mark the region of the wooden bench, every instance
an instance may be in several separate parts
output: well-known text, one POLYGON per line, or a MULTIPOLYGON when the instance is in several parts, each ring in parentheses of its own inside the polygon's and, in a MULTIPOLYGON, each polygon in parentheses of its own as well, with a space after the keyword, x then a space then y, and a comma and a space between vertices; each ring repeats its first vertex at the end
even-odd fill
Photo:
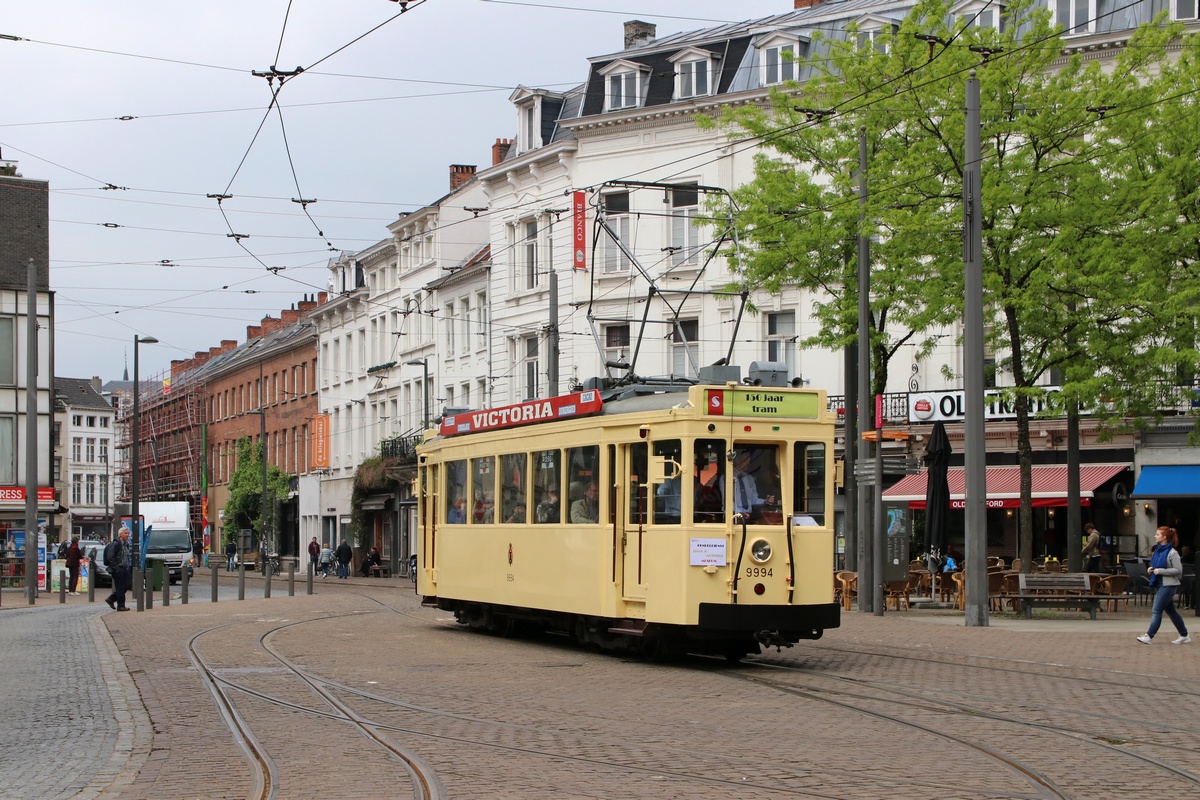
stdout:
POLYGON ((1019 591, 1015 598, 1020 604, 1026 619, 1032 618, 1033 606, 1057 607, 1056 608, 1088 610, 1090 619, 1095 619, 1101 602, 1106 602, 1116 597, 1108 595, 1097 595, 1092 593, 1090 576, 1085 573, 1020 573, 1019 578, 1019 591))
POLYGON ((390 565, 382 564, 371 566, 371 573, 373 576, 378 578, 391 577, 391 570, 390 565))

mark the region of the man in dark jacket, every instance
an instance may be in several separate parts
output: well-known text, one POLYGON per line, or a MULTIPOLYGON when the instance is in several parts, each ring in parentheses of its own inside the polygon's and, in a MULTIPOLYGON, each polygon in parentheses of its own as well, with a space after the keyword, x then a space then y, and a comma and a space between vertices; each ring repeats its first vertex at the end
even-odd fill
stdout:
POLYGON ((341 543, 335 551, 335 556, 338 562, 338 577, 342 579, 348 579, 349 575, 349 566, 353 557, 353 552, 347 541, 343 539, 341 543))
POLYGON ((130 576, 131 550, 129 544, 130 530, 126 527, 122 527, 117 539, 105 546, 104 554, 105 562, 112 577, 113 590, 104 601, 111 607, 118 611, 128 611, 126 604, 126 593, 130 585, 130 576))

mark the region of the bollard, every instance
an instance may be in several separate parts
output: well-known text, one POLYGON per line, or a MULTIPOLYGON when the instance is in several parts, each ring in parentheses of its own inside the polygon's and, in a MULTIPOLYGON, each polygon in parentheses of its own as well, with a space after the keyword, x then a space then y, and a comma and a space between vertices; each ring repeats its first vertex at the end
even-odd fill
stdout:
POLYGON ((245 567, 244 562, 240 558, 238 568, 239 572, 238 577, 238 600, 245 600, 245 567))
POLYGON ((316 569, 316 564, 311 564, 306 572, 307 594, 311 596, 313 593, 313 586, 316 569))
POLYGON ((132 588, 135 600, 136 610, 141 613, 144 609, 144 573, 142 569, 135 567, 132 571, 132 588))
POLYGON ((211 602, 215 603, 218 602, 218 567, 214 565, 211 569, 211 602))
POLYGON ((162 584, 162 604, 164 608, 170 605, 170 579, 168 570, 164 569, 164 578, 162 584))
POLYGON ((181 569, 181 604, 188 605, 188 593, 190 569, 186 564, 181 569))
POLYGON ((154 603, 153 571, 148 572, 143 569, 142 574, 141 586, 145 600, 145 610, 152 610, 154 603), (151 578, 148 583, 146 579, 148 574, 151 578))
POLYGON ((97 576, 94 558, 90 558, 89 562, 88 600, 89 604, 95 602, 95 588, 97 581, 97 576))
POLYGON ((264 598, 270 598, 271 596, 272 571, 269 560, 264 559, 263 563, 264 587, 264 598))
POLYGON ((288 571, 288 597, 295 597, 295 563, 289 560, 288 571))
POLYGON ((60 604, 66 604, 66 599, 67 575, 66 571, 60 569, 59 574, 59 600, 60 604))

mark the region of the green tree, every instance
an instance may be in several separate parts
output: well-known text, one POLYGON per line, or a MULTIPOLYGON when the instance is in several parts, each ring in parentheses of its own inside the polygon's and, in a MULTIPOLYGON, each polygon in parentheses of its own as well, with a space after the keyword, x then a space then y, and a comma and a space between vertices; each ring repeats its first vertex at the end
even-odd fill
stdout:
POLYGON ((277 499, 286 497, 289 490, 289 476, 274 465, 268 465, 267 478, 268 523, 264 526, 262 518, 263 485, 262 480, 263 446, 252 442, 249 437, 242 437, 236 441, 236 465, 229 482, 229 498, 224 510, 226 520, 232 520, 237 529, 250 529, 254 531, 256 544, 264 534, 278 531, 274 517, 277 507, 277 499))
MULTIPOLYGON (((807 343, 829 347, 852 340, 855 323, 854 238, 860 230, 873 238, 871 273, 873 391, 881 392, 886 382, 887 360, 906 341, 927 353, 933 332, 957 327, 963 303, 962 192, 965 81, 972 70, 981 82, 983 259, 986 341, 1009 385, 1004 389, 1016 410, 1022 482, 1021 530, 1032 531, 1030 417, 1050 371, 1063 374, 1068 398, 1093 406, 1101 396, 1117 407, 1130 398, 1129 388, 1148 374, 1139 351, 1154 340, 1156 317, 1145 315, 1144 292, 1163 285, 1163 277, 1152 272, 1145 288, 1130 267, 1151 269, 1144 249, 1147 212, 1138 193, 1149 186, 1150 165, 1141 173, 1123 163, 1148 146, 1144 135, 1155 112, 1156 74, 1175 30, 1154 25, 1136 33, 1110 70, 1076 56, 1062 63, 1062 43, 1043 3, 1020 0, 1007 5, 1005 31, 978 28, 950 14, 951 2, 928 0, 916 6, 894 35, 884 32, 868 43, 851 26, 848 35, 817 40, 800 73, 808 80, 774 91, 767 107, 736 109, 725 120, 763 142, 754 180, 738 191, 740 238, 751 246, 731 266, 742 285, 777 289, 790 284, 809 291, 822 330, 807 343), (854 188, 860 127, 868 133, 870 200, 862 226, 854 188)), ((1032 539, 1026 536, 1019 545, 1025 564, 1032 560, 1032 539)))

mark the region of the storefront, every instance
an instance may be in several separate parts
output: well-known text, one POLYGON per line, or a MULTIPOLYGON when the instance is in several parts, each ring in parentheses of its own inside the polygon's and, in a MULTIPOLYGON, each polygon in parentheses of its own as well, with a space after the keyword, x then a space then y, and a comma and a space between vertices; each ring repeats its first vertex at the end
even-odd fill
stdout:
MULTIPOLYGON (((1080 466, 1080 502, 1082 509, 1081 523, 1092 522, 1100 529, 1111 558, 1119 554, 1129 556, 1136 552, 1136 540, 1126 489, 1130 467, 1125 464, 1088 464, 1080 466)), ((1068 557, 1067 546, 1081 542, 1081 530, 1073 538, 1065 530, 1068 495, 1068 469, 1062 465, 1033 465, 1031 501, 1034 511, 1033 549, 1035 555, 1051 555, 1061 558, 1068 557)), ((986 467, 987 553, 1010 560, 1017 554, 1020 496, 1020 467, 1015 465, 986 467)), ((952 552, 962 556, 964 537, 965 475, 963 467, 950 468, 948 476, 951 502, 949 546, 952 552)), ((884 506, 925 510, 928 472, 921 472, 904 478, 883 492, 884 506)))

